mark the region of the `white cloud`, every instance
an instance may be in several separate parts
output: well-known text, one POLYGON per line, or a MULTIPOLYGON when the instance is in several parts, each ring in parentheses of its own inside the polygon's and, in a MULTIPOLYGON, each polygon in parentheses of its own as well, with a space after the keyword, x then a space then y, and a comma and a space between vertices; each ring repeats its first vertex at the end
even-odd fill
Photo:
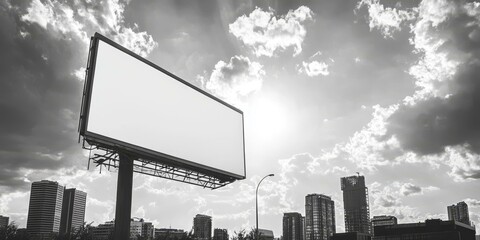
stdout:
POLYGON ((111 0, 96 2, 90 2, 72 1, 64 3, 56 1, 47 0, 42 2, 38 0, 33 0, 27 10, 26 14, 22 16, 22 20, 27 22, 39 24, 43 28, 51 30, 58 33, 58 37, 68 36, 68 38, 74 38, 88 46, 90 35, 97 31, 110 37, 118 43, 144 57, 148 55, 157 45, 152 36, 143 31, 138 31, 138 26, 130 27, 125 26, 125 22, 123 14, 125 9, 125 4, 117 0, 111 0))
POLYGON ((465 204, 466 202, 469 207, 470 208, 474 207, 472 208, 480 207, 480 200, 469 198, 466 199, 465 200, 464 198, 465 204))
POLYGON ((298 69, 299 73, 305 73, 307 76, 312 77, 320 75, 326 76, 330 74, 328 70, 329 65, 328 65, 324 62, 313 61, 311 62, 302 62, 302 66, 298 69))
POLYGON ((426 187, 422 187, 415 185, 412 183, 405 183, 401 185, 400 189, 400 193, 405 196, 415 195, 419 195, 423 194, 428 191, 432 191, 440 189, 438 187, 430 186, 426 187))
MULTIPOLYGON (((356 132, 347 143, 337 145, 332 151, 345 158, 350 160, 362 169, 375 170, 377 166, 398 164, 402 162, 415 163, 428 162, 432 167, 437 168, 441 165, 450 167, 449 175, 456 181, 463 181, 480 178, 480 157, 471 148, 469 144, 449 145, 441 148, 443 152, 433 155, 424 154, 410 151, 397 131, 393 132, 394 127, 398 127, 402 123, 392 121, 392 115, 397 116, 408 107, 414 106, 423 101, 435 98, 444 99, 450 99, 460 89, 474 88, 476 86, 462 86, 458 75, 459 66, 469 67, 474 66, 468 62, 478 62, 477 57, 470 51, 465 50, 474 45, 468 45, 469 41, 475 41, 478 28, 480 24, 480 4, 460 3, 452 1, 437 1, 423 0, 414 15, 400 10, 382 7, 377 0, 364 0, 359 3, 358 7, 368 6, 369 10, 371 27, 380 29, 388 36, 400 29, 401 23, 406 20, 416 20, 411 26, 412 39, 411 43, 419 55, 419 60, 408 71, 415 79, 416 91, 410 96, 405 97, 403 102, 385 107, 375 106, 372 120, 361 130, 356 132), (472 26, 458 29, 454 26, 466 26, 470 24, 472 26), (454 34, 460 31, 466 34, 454 34), (463 35, 469 38, 463 40, 463 35)), ((421 192, 436 189, 427 187, 421 189, 421 192)), ((412 129, 408 124, 399 130, 412 129)), ((419 113, 424 115, 425 111, 419 108, 419 113)), ((404 194, 411 194, 407 190, 405 185, 404 194)), ((442 115, 437 115, 437 119, 441 120, 442 115)), ((402 115, 407 119, 412 116, 402 115)), ((446 107, 456 107, 450 104, 446 107)), ((458 103, 464 103, 467 99, 458 103)))
MULTIPOLYGON (((11 211, 10 206, 10 202, 20 199, 25 198, 30 195, 28 191, 26 192, 14 192, 2 194, 0 198, 0 212, 5 213, 9 212, 11 211)), ((17 211, 16 209, 13 211, 17 211)))
POLYGON ((93 213, 94 214, 90 214, 90 216, 89 220, 93 221, 98 224, 113 220, 114 216, 114 210, 115 202, 110 200, 100 200, 95 198, 91 196, 90 195, 87 199, 86 206, 87 212, 93 213))
POLYGON ((383 139, 380 137, 384 136, 387 130, 387 124, 386 120, 397 110, 398 105, 394 105, 384 108, 383 108, 378 105, 371 107, 375 110, 372 114, 373 118, 362 130, 356 132, 349 140, 346 144, 339 145, 340 151, 344 152, 349 160, 356 163, 358 167, 362 169, 375 170, 377 165, 385 165, 394 163, 393 159, 398 156, 397 152, 399 149, 398 141, 393 137, 387 139, 383 139))
POLYGON ((386 8, 376 0, 363 0, 358 3, 357 8, 358 9, 364 6, 368 7, 369 19, 369 24, 370 30, 377 29, 381 31, 382 35, 386 38, 388 37, 393 38, 392 34, 396 31, 401 31, 401 25, 403 22, 415 19, 416 11, 414 10, 406 11, 408 10, 399 10, 395 8, 386 8))
POLYGON ((135 212, 135 215, 131 217, 145 218, 145 212, 146 212, 144 207, 142 206, 140 206, 140 208, 139 206, 135 212))
POLYGON ((402 185, 400 189, 400 193, 405 196, 407 196, 417 194, 421 194, 422 190, 422 188, 411 183, 406 183, 402 185))
POLYGON ((307 6, 302 6, 293 11, 291 9, 285 16, 275 17, 272 8, 267 11, 257 8, 247 16, 245 15, 238 17, 236 21, 229 25, 229 31, 246 45, 252 48, 256 56, 265 56, 272 57, 277 50, 283 51, 290 47, 294 47, 294 56, 299 54, 302 50, 302 44, 306 35, 306 30, 303 22, 313 19, 313 13, 307 6))
POLYGON ((239 105, 244 98, 260 90, 262 86, 265 73, 262 65, 257 62, 250 61, 248 57, 240 56, 234 56, 228 62, 220 61, 216 64, 214 69, 208 80, 200 76, 196 78, 204 88, 219 97, 232 104, 239 105))
POLYGON ((429 191, 438 190, 438 188, 433 186, 421 187, 409 182, 400 182, 396 181, 389 184, 382 184, 378 182, 373 182, 369 187, 369 195, 374 201, 370 203, 371 209, 371 216, 378 215, 392 215, 397 217, 402 222, 418 222, 423 221, 428 218, 434 217, 438 218, 439 214, 422 213, 421 209, 404 204, 403 201, 406 197, 413 195, 421 195, 426 193, 429 191))
POLYGON ((453 177, 454 180, 458 182, 471 181, 480 178, 480 155, 476 154, 468 149, 467 146, 456 146, 452 147, 448 147, 447 146, 443 155, 444 163, 446 163, 451 169, 448 174, 453 177))

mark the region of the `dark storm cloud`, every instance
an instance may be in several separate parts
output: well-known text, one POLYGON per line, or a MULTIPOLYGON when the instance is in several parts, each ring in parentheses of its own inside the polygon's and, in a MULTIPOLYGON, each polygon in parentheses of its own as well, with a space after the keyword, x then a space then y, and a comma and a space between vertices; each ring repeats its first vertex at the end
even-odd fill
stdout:
POLYGON ((85 49, 83 44, 72 39, 44 29, 37 24, 22 22, 21 15, 26 11, 20 6, 10 6, 6 3, 0 3, 0 127, 0 187, 14 189, 23 188, 28 186, 23 180, 21 169, 27 169, 38 170, 43 169, 54 170, 73 163, 68 156, 80 152, 80 147, 77 143, 76 129, 82 88, 82 82, 75 78, 72 73, 84 64, 85 49))
MULTIPOLYGON (((60 168, 74 168, 81 164, 83 169, 86 159, 82 156, 81 147, 77 142, 78 136, 77 130, 81 97, 83 85, 82 67, 85 67, 89 38, 95 32, 100 32, 122 45, 143 56, 149 54, 157 44, 147 32, 139 32, 136 24, 124 22, 123 12, 126 5, 124 1, 109 0, 100 2, 78 1, 47 1, 8 1, 0 3, 0 114, 0 188, 15 189, 28 186, 24 180, 26 171, 36 178, 47 178, 50 173, 60 168)), ((56 173, 71 175, 73 171, 63 171, 56 173)))
POLYGON ((480 153, 480 38, 477 36, 480 30, 476 16, 480 16, 480 9, 465 10, 469 5, 459 0, 459 2, 448 2, 447 12, 438 14, 447 14, 445 19, 436 27, 430 23, 425 33, 431 36, 430 40, 433 44, 437 40, 444 41, 437 51, 441 54, 446 54, 447 58, 460 63, 451 80, 435 83, 447 89, 450 95, 446 97, 435 97, 425 98, 412 105, 403 105, 389 118, 388 135, 396 135, 402 147, 421 155, 436 154, 443 153, 447 146, 465 145, 476 154, 480 153))

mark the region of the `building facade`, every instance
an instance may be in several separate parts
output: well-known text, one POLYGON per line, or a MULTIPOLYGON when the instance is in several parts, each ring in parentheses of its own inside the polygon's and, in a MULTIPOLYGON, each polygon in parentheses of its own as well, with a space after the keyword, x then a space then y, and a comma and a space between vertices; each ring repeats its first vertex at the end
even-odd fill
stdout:
POLYGON ((184 239, 187 237, 187 233, 183 230, 181 229, 161 228, 155 228, 154 233, 155 238, 157 239, 157 238, 162 240, 177 239, 184 239))
POLYGON ((415 223, 378 226, 375 229, 375 235, 372 240, 400 240, 404 239, 413 240, 475 240, 475 228, 469 225, 455 221, 443 221, 439 219, 433 219, 431 220, 427 220, 423 223, 415 223))
POLYGON ((303 218, 301 214, 296 212, 293 212, 289 213, 284 213, 282 225, 283 225, 283 240, 303 240, 303 231, 304 233, 303 224, 303 218))
POLYGON ((229 240, 229 237, 227 229, 222 229, 216 228, 214 229, 213 240, 229 240))
POLYGON ((100 224, 96 227, 93 230, 93 239, 96 240, 108 240, 113 239, 114 225, 115 224, 114 221, 110 221, 108 222, 103 223, 105 224, 100 224))
POLYGON ((9 217, 7 217, 0 215, 0 228, 6 228, 8 226, 9 222, 9 217))
POLYGON ((193 227, 194 233, 194 238, 200 240, 211 240, 212 236, 212 217, 207 215, 197 214, 194 219, 193 227))
POLYGON ((372 239, 370 235, 370 234, 361 233, 357 232, 350 232, 346 233, 337 233, 332 236, 330 240, 370 240, 372 239))
POLYGON ((304 240, 327 240, 336 232, 335 221, 335 214, 334 201, 328 196, 321 194, 310 194, 305 197, 305 233, 304 240))
POLYGON ((142 227, 142 236, 148 240, 156 239, 155 238, 155 229, 153 225, 153 223, 149 222, 144 222, 143 226, 142 227))
POLYGON ((397 223, 397 218, 394 216, 390 216, 383 215, 379 216, 374 216, 371 221, 372 227, 371 232, 372 230, 372 235, 375 235, 375 227, 378 226, 383 226, 396 225, 397 223))
POLYGON ((343 192, 344 212, 345 220, 345 232, 357 232, 361 233, 370 234, 370 215, 369 210, 368 189, 365 184, 365 180, 364 176, 357 175, 359 176, 353 176, 345 177, 341 178, 341 189, 343 192))
POLYGON ((70 234, 72 230, 74 231, 82 227, 84 222, 85 216, 86 198, 87 194, 85 192, 77 190, 74 188, 70 189, 64 189, 62 208, 60 228, 60 235, 66 234, 70 234))
POLYGON ((259 236, 258 239, 261 240, 274 240, 274 235, 272 230, 262 229, 259 228, 258 231, 259 236))
POLYGON ((449 220, 453 220, 464 223, 464 224, 471 225, 471 223, 469 217, 468 205, 464 202, 463 201, 456 204, 447 207, 448 214, 448 218, 449 220))
POLYGON ((36 182, 32 182, 27 221, 27 230, 34 240, 35 239, 55 233, 59 233, 61 220, 62 204, 64 191, 64 187, 53 181, 43 180, 36 182))

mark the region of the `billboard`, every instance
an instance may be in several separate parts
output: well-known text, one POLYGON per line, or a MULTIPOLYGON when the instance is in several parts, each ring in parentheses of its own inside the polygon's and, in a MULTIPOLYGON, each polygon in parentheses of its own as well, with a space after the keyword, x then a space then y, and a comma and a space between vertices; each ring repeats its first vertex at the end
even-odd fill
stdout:
POLYGON ((88 143, 110 149, 125 151, 139 158, 164 163, 173 166, 213 175, 225 179, 245 179, 245 164, 243 112, 172 74, 101 35, 97 33, 92 39, 81 115, 80 134, 88 143))

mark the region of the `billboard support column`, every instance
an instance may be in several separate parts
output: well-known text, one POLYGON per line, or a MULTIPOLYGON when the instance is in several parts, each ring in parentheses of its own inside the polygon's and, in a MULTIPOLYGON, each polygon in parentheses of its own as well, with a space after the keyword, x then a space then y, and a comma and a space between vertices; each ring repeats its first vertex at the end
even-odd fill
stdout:
POLYGON ((117 187, 116 207, 115 218, 115 224, 114 239, 119 240, 128 240, 130 236, 131 206, 132 202, 133 173, 133 159, 127 155, 123 153, 118 153, 120 161, 119 160, 117 187))

